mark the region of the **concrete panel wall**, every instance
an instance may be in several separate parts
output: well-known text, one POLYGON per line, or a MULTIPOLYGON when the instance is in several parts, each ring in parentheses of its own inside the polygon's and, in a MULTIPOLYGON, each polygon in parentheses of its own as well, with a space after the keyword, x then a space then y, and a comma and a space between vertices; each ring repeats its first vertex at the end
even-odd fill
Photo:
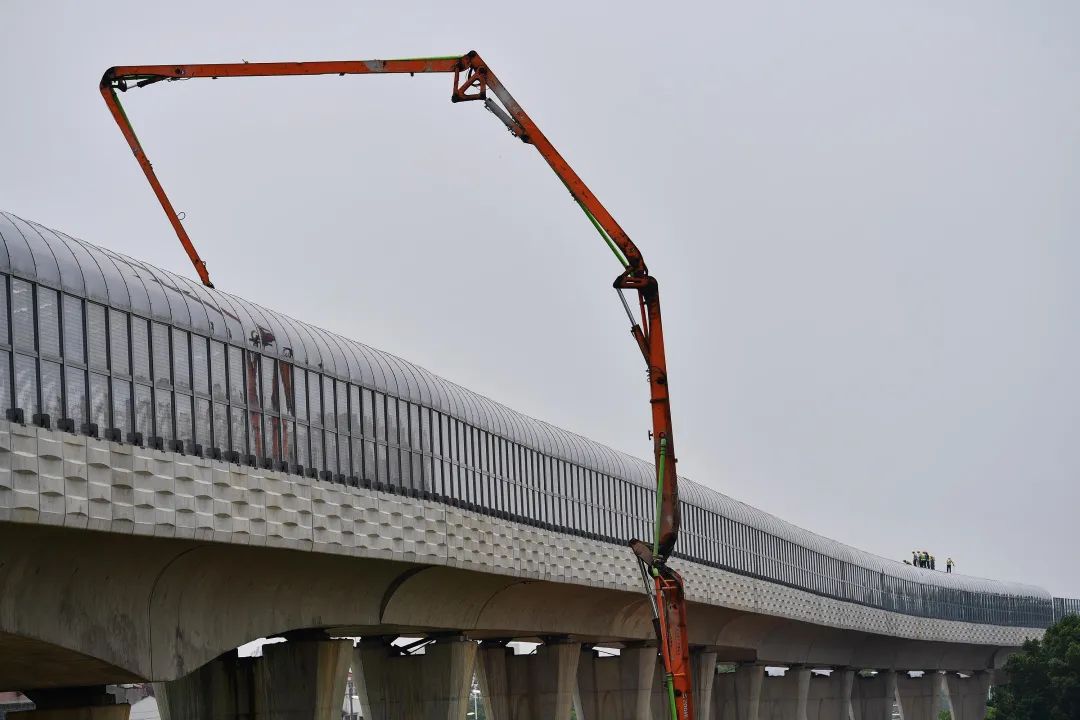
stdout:
MULTIPOLYGON (((529 527, 434 503, 225 463, 0 422, 0 583, 21 591, 0 596, 0 636, 25 638, 101 660, 96 669, 110 681, 178 678, 232 647, 259 636, 305 627, 423 627, 649 640, 653 634, 634 558, 624 547, 529 527), (451 583, 457 588, 452 603, 431 603, 432 591, 451 583), (70 533, 67 539, 51 533, 60 527, 70 533), (101 587, 106 576, 115 586, 101 587)), ((864 667, 985 668, 1038 631, 916 618, 837 601, 708 567, 678 561, 692 605, 691 641, 698 645, 744 647, 763 661, 864 667)))
MULTIPOLYGON (((634 558, 624 547, 511 523, 436 503, 298 477, 282 473, 111 442, 0 421, 0 521, 51 524, 116 532, 286 548, 433 564, 595 587, 637 591, 640 583, 634 558)), ((842 628, 919 640, 1014 646, 1042 631, 917 618, 838 601, 697 564, 673 561, 685 577, 689 601, 842 628)))

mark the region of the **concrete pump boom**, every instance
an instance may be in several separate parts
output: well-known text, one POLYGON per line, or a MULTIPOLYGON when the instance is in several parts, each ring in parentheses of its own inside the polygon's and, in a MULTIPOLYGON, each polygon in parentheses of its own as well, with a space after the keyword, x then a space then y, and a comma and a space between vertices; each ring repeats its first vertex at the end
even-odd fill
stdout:
POLYGON ((453 74, 452 102, 479 101, 504 124, 514 136, 535 148, 558 176, 624 268, 613 284, 631 321, 631 332, 647 364, 652 418, 652 436, 658 487, 654 537, 651 544, 637 539, 629 542, 639 561, 653 609, 657 638, 661 652, 672 720, 690 720, 694 717, 683 580, 667 563, 677 541, 680 525, 678 482, 658 286, 635 244, 541 131, 475 51, 462 56, 356 61, 200 64, 113 67, 106 71, 99 86, 102 96, 144 172, 174 230, 205 286, 213 287, 208 272, 155 173, 116 94, 163 81, 209 78, 282 76, 444 73, 453 74), (640 321, 636 320, 622 291, 637 290, 640 321))

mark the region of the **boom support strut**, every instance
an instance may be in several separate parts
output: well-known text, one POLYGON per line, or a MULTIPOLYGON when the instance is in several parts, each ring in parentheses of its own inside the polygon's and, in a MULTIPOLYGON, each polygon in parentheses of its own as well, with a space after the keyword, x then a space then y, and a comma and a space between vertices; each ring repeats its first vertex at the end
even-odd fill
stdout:
POLYGON ((167 217, 205 286, 213 287, 207 269, 164 190, 116 94, 164 81, 210 78, 285 76, 444 73, 453 75, 451 102, 480 101, 519 140, 534 147, 557 175, 624 268, 613 283, 630 317, 632 334, 646 361, 652 413, 652 433, 658 485, 656 527, 652 545, 636 539, 629 542, 641 565, 643 577, 652 600, 657 636, 663 660, 672 720, 689 720, 693 718, 689 649, 682 578, 667 562, 677 542, 681 522, 675 454, 658 284, 650 274, 637 246, 541 131, 476 51, 459 56, 386 60, 155 65, 113 67, 105 72, 100 83, 100 92, 148 180, 167 217), (636 319, 623 298, 623 290, 637 291, 640 320, 636 319))

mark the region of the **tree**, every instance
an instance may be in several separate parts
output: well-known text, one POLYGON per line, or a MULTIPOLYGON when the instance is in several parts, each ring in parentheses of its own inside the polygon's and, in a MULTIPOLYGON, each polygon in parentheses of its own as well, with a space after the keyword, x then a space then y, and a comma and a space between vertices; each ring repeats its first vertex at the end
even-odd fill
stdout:
POLYGON ((988 719, 999 720, 1074 720, 1080 717, 1080 616, 1067 616, 1048 629, 1042 640, 1028 640, 1021 651, 1010 657, 1005 667, 1009 680, 1008 684, 995 687, 988 719))

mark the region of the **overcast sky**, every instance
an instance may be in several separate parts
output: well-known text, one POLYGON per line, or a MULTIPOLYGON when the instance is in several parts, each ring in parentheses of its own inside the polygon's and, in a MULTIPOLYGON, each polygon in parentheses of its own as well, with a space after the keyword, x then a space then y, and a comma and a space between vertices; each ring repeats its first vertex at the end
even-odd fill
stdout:
MULTIPOLYGON (((683 474, 812 530, 898 560, 924 547, 969 573, 1038 583, 1058 594, 1080 596, 1077 509, 1080 504, 1080 177, 1080 5, 1074 2, 715 2, 690 4, 547 2, 541 4, 323 1, 149 3, 0 0, 0 208, 192 277, 192 269, 96 91, 101 72, 114 64, 382 58, 456 54, 477 49, 639 245, 663 291, 675 425, 683 474)), ((514 139, 477 104, 451 105, 447 76, 199 81, 155 86, 123 96, 137 130, 219 287, 401 356, 508 405, 642 457, 649 453, 647 389, 641 363, 610 285, 618 266, 536 152, 514 139)))

